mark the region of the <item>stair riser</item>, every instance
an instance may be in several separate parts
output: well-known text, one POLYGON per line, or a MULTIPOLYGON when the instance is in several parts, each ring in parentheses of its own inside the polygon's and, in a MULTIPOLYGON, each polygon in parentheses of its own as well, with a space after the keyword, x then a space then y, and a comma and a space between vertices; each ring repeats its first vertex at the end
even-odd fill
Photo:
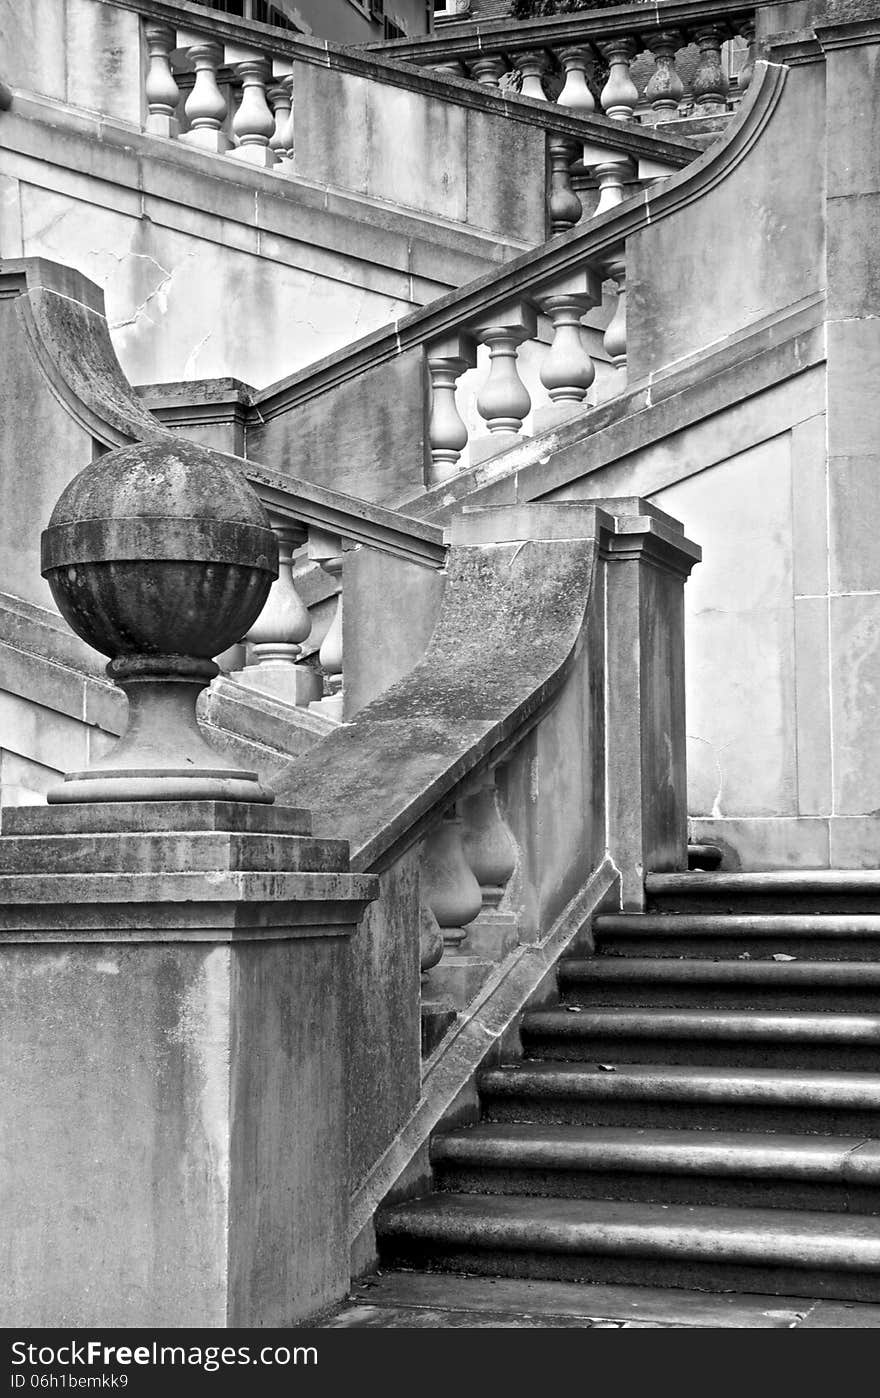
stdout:
POLYGON ((588 1283, 672 1287, 713 1291, 741 1291, 747 1293, 872 1302, 880 1301, 880 1275, 816 1271, 791 1267, 761 1267, 677 1258, 669 1260, 628 1256, 561 1254, 527 1251, 487 1250, 445 1246, 442 1242, 430 1242, 384 1239, 379 1247, 382 1266, 512 1277, 518 1277, 588 1283))
POLYGON ((549 1036, 537 1037, 523 1033, 523 1050, 527 1060, 593 1063, 657 1063, 692 1066, 845 1071, 880 1072, 880 1045, 816 1044, 800 1041, 790 1043, 759 1040, 755 1042, 732 1039, 664 1039, 654 1036, 629 1039, 549 1036))
POLYGON ((651 913, 705 914, 738 916, 743 914, 800 915, 824 914, 849 916, 880 913, 880 894, 873 892, 812 891, 808 893, 796 893, 783 888, 776 892, 714 892, 710 890, 685 893, 649 891, 645 911, 651 913))
POLYGON ((622 935, 610 932, 596 934, 596 950, 599 954, 634 958, 659 957, 717 960, 736 959, 747 951, 752 959, 765 960, 777 953, 814 961, 880 961, 880 939, 873 935, 864 937, 812 938, 792 935, 762 936, 744 931, 740 934, 720 935, 659 936, 655 935, 622 935))
POLYGON ((869 991, 854 989, 829 989, 823 986, 786 990, 775 987, 742 987, 701 984, 670 984, 640 983, 604 985, 581 983, 562 988, 561 1003, 578 1007, 585 1011, 595 1007, 616 1008, 720 1009, 785 1010, 810 1012, 835 1011, 846 1013, 880 1013, 880 987, 869 991))
POLYGON ((738 1105, 709 1102, 663 1102, 635 1101, 625 1098, 594 1101, 549 1097, 483 1097, 483 1117, 488 1122, 512 1122, 554 1125, 616 1126, 638 1128, 655 1127, 688 1130, 778 1131, 790 1134, 830 1134, 880 1140, 880 1112, 819 1107, 742 1104, 738 1105))
POLYGON ((658 1203, 794 1209, 880 1215, 880 1187, 854 1189, 844 1184, 811 1182, 800 1179, 759 1179, 705 1175, 664 1175, 652 1173, 547 1170, 509 1167, 475 1168, 447 1165, 435 1169, 435 1186, 442 1191, 479 1194, 596 1199, 658 1203))

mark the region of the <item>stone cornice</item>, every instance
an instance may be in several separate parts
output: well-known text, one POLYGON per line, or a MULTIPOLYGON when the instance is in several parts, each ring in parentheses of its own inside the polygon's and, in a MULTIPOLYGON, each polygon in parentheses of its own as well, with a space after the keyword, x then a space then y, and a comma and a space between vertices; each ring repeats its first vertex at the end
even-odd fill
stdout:
POLYGON ((502 112, 509 118, 584 142, 588 140, 635 156, 649 156, 680 167, 693 158, 695 147, 684 139, 657 135, 652 128, 626 127, 601 115, 577 116, 553 104, 505 94, 472 81, 429 72, 413 64, 389 61, 384 56, 311 38, 252 21, 245 21, 180 0, 103 0, 107 4, 130 10, 176 27, 208 31, 219 41, 252 48, 263 48, 277 56, 403 88, 474 110, 494 114, 502 112))
POLYGON ((464 327, 468 321, 515 297, 527 297, 545 283, 579 269, 588 259, 600 263, 615 252, 630 234, 687 206, 721 181, 745 158, 769 121, 783 90, 786 72, 782 66, 758 62, 751 87, 724 136, 684 170, 663 182, 624 201, 616 208, 554 238, 540 248, 509 261, 502 270, 487 275, 409 315, 393 325, 363 338, 343 353, 336 353, 260 392, 255 398, 252 426, 293 409, 409 349, 464 327))

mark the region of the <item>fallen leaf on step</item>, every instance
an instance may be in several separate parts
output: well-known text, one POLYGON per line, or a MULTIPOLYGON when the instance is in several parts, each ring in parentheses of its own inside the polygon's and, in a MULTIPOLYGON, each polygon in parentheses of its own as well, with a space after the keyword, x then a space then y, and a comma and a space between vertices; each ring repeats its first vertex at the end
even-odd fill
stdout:
POLYGON ((749 952, 744 952, 737 957, 737 959, 742 960, 750 960, 751 956, 749 952))
POLYGON ((600 1063, 595 1066, 601 1071, 608 1072, 612 1072, 616 1071, 615 1065, 600 1063))
POLYGON ((567 1012, 574 1013, 582 1013, 582 1007, 570 1005, 566 1005, 565 1008, 567 1012))
POLYGON ((791 962, 797 960, 794 956, 783 954, 773 954, 772 959, 776 962, 791 962))

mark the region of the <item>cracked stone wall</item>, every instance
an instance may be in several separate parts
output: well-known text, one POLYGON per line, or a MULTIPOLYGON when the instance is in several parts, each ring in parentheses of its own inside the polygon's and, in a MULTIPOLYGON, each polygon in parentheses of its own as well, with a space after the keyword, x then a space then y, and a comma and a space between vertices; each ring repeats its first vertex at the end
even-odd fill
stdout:
POLYGON ((260 388, 411 310, 412 301, 382 294, 356 282, 356 264, 339 257, 340 280, 236 248, 232 224, 201 215, 207 237, 161 226, 147 216, 135 217, 27 183, 6 181, 0 188, 0 255, 40 255, 77 268, 103 288, 112 338, 124 370, 134 384, 232 375, 260 388), (16 215, 21 222, 18 240, 6 235, 16 215))

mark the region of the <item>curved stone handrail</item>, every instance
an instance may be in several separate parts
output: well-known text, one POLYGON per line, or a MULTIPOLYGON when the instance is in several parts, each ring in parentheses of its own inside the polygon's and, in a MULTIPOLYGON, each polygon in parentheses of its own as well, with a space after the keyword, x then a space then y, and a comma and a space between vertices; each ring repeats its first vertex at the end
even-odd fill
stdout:
POLYGON ((352 870, 382 872, 419 839, 455 797, 462 783, 516 744, 552 703, 570 669, 589 605, 601 523, 613 530, 613 521, 601 511, 585 511, 595 519, 594 538, 451 548, 443 605, 428 650, 412 671, 321 742, 318 748, 272 781, 280 802, 299 806, 305 797, 316 812, 316 828, 331 830, 350 842, 352 870))
POLYGON ((510 260, 501 270, 487 274, 389 326, 354 342, 345 353, 335 353, 257 393, 250 411, 254 432, 259 436, 259 425, 339 386, 410 349, 456 331, 466 321, 538 289, 547 283, 607 258, 631 234, 682 209, 727 177, 746 157, 769 122, 781 96, 787 71, 783 65, 760 61, 748 91, 722 138, 690 164, 661 183, 626 199, 615 208, 557 236, 537 250, 510 260))

